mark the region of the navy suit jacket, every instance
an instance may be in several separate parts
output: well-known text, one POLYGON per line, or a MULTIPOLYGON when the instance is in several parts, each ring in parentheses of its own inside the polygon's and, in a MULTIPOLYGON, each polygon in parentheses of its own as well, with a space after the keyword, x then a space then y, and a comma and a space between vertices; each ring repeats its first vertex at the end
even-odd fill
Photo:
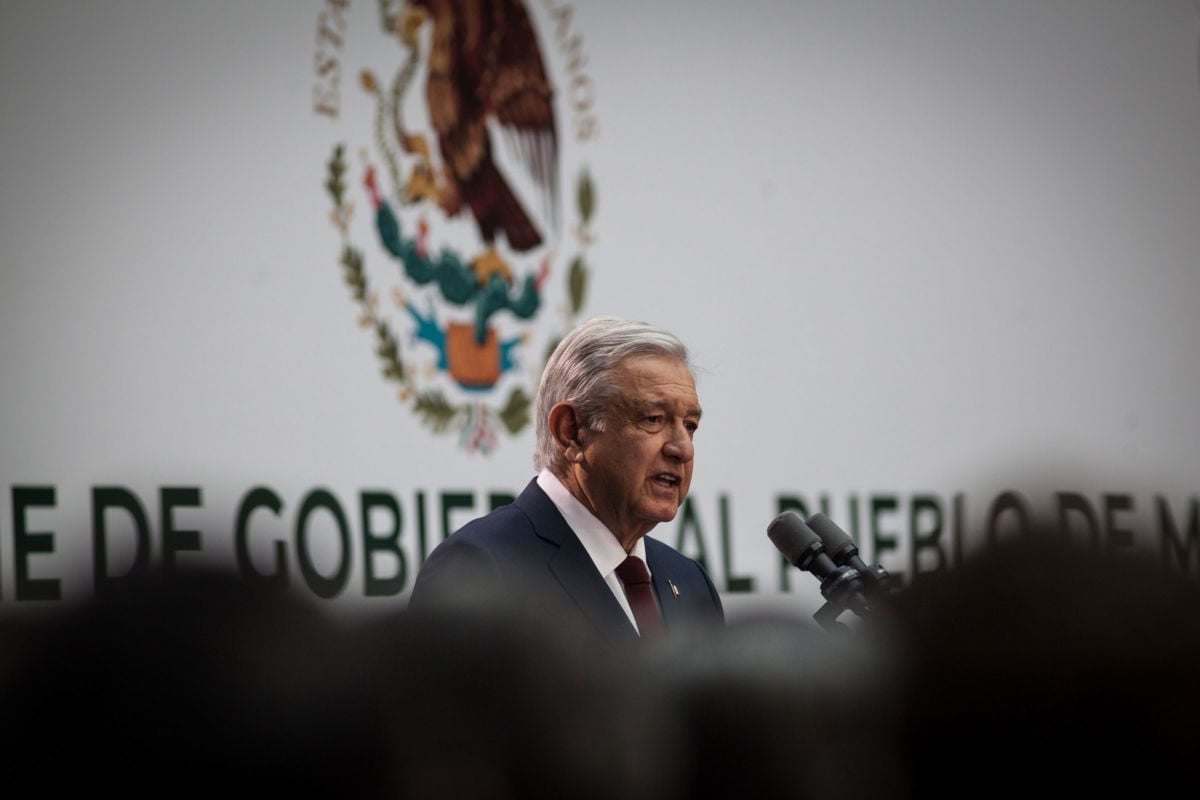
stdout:
MULTIPOLYGON (((420 569, 409 603, 416 609, 458 599, 464 594, 515 598, 533 612, 557 617, 567 625, 583 624, 611 642, 636 642, 636 630, 581 543, 548 496, 533 479, 515 502, 467 524, 435 548, 420 569)), ((645 537, 647 562, 668 635, 690 627, 723 622, 723 608, 717 591, 700 564, 658 540, 645 537)))

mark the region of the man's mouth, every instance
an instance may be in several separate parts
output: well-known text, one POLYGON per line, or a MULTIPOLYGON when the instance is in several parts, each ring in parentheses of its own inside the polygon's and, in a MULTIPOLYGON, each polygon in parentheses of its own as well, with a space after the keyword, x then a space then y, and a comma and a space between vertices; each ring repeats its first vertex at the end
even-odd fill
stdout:
POLYGON ((676 487, 681 483, 681 479, 675 475, 667 473, 661 473, 654 476, 653 480, 661 485, 672 487, 676 487))

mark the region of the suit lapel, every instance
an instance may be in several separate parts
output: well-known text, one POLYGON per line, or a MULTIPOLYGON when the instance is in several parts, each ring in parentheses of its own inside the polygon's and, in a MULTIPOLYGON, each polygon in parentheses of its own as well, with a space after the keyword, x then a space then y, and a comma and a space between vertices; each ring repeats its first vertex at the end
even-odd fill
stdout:
POLYGON ((590 558, 577 539, 573 546, 565 542, 548 566, 562 587, 572 598, 584 613, 607 636, 621 640, 636 636, 635 630, 607 584, 599 574, 590 558))
POLYGON ((664 566, 658 562, 656 555, 655 542, 647 537, 645 541, 647 560, 647 566, 651 573, 653 589, 663 616, 664 626, 669 628, 672 620, 672 615, 676 608, 676 597, 670 587, 674 585, 671 577, 664 566))
POLYGON ((638 637, 635 630, 577 536, 572 531, 547 495, 532 480, 515 503, 529 516, 539 537, 558 546, 548 563, 548 568, 559 584, 592 623, 608 638, 623 641, 638 637))

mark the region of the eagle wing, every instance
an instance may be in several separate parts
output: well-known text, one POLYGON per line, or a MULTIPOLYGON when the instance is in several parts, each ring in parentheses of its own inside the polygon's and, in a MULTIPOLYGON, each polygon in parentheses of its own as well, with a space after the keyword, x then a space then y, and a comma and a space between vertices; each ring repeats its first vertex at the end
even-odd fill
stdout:
POLYGON ((481 88, 487 93, 484 99, 485 106, 511 138, 519 160, 534 180, 552 209, 557 207, 557 139, 552 90, 546 72, 539 46, 527 12, 521 0, 496 0, 492 5, 500 8, 493 18, 503 23, 503 34, 497 40, 494 78, 481 88))
POLYGON ((549 212, 548 217, 557 227, 557 144, 551 89, 529 16, 521 0, 425 0, 432 10, 434 24, 427 91, 431 122, 437 132, 446 172, 472 210, 488 243, 496 230, 503 230, 514 248, 523 252, 542 240, 494 162, 488 128, 489 121, 494 121, 508 138, 517 159, 533 179, 549 212))

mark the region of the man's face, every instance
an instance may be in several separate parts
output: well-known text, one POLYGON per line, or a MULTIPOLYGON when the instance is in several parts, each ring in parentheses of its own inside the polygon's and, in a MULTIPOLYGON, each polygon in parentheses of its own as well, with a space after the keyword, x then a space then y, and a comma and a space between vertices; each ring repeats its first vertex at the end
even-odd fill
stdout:
POLYGON ((693 438, 702 413, 692 377, 685 363, 663 356, 636 356, 623 361, 613 375, 618 394, 606 414, 605 431, 581 430, 582 458, 572 470, 584 497, 580 498, 628 549, 658 523, 672 520, 688 492, 693 471, 693 438))

